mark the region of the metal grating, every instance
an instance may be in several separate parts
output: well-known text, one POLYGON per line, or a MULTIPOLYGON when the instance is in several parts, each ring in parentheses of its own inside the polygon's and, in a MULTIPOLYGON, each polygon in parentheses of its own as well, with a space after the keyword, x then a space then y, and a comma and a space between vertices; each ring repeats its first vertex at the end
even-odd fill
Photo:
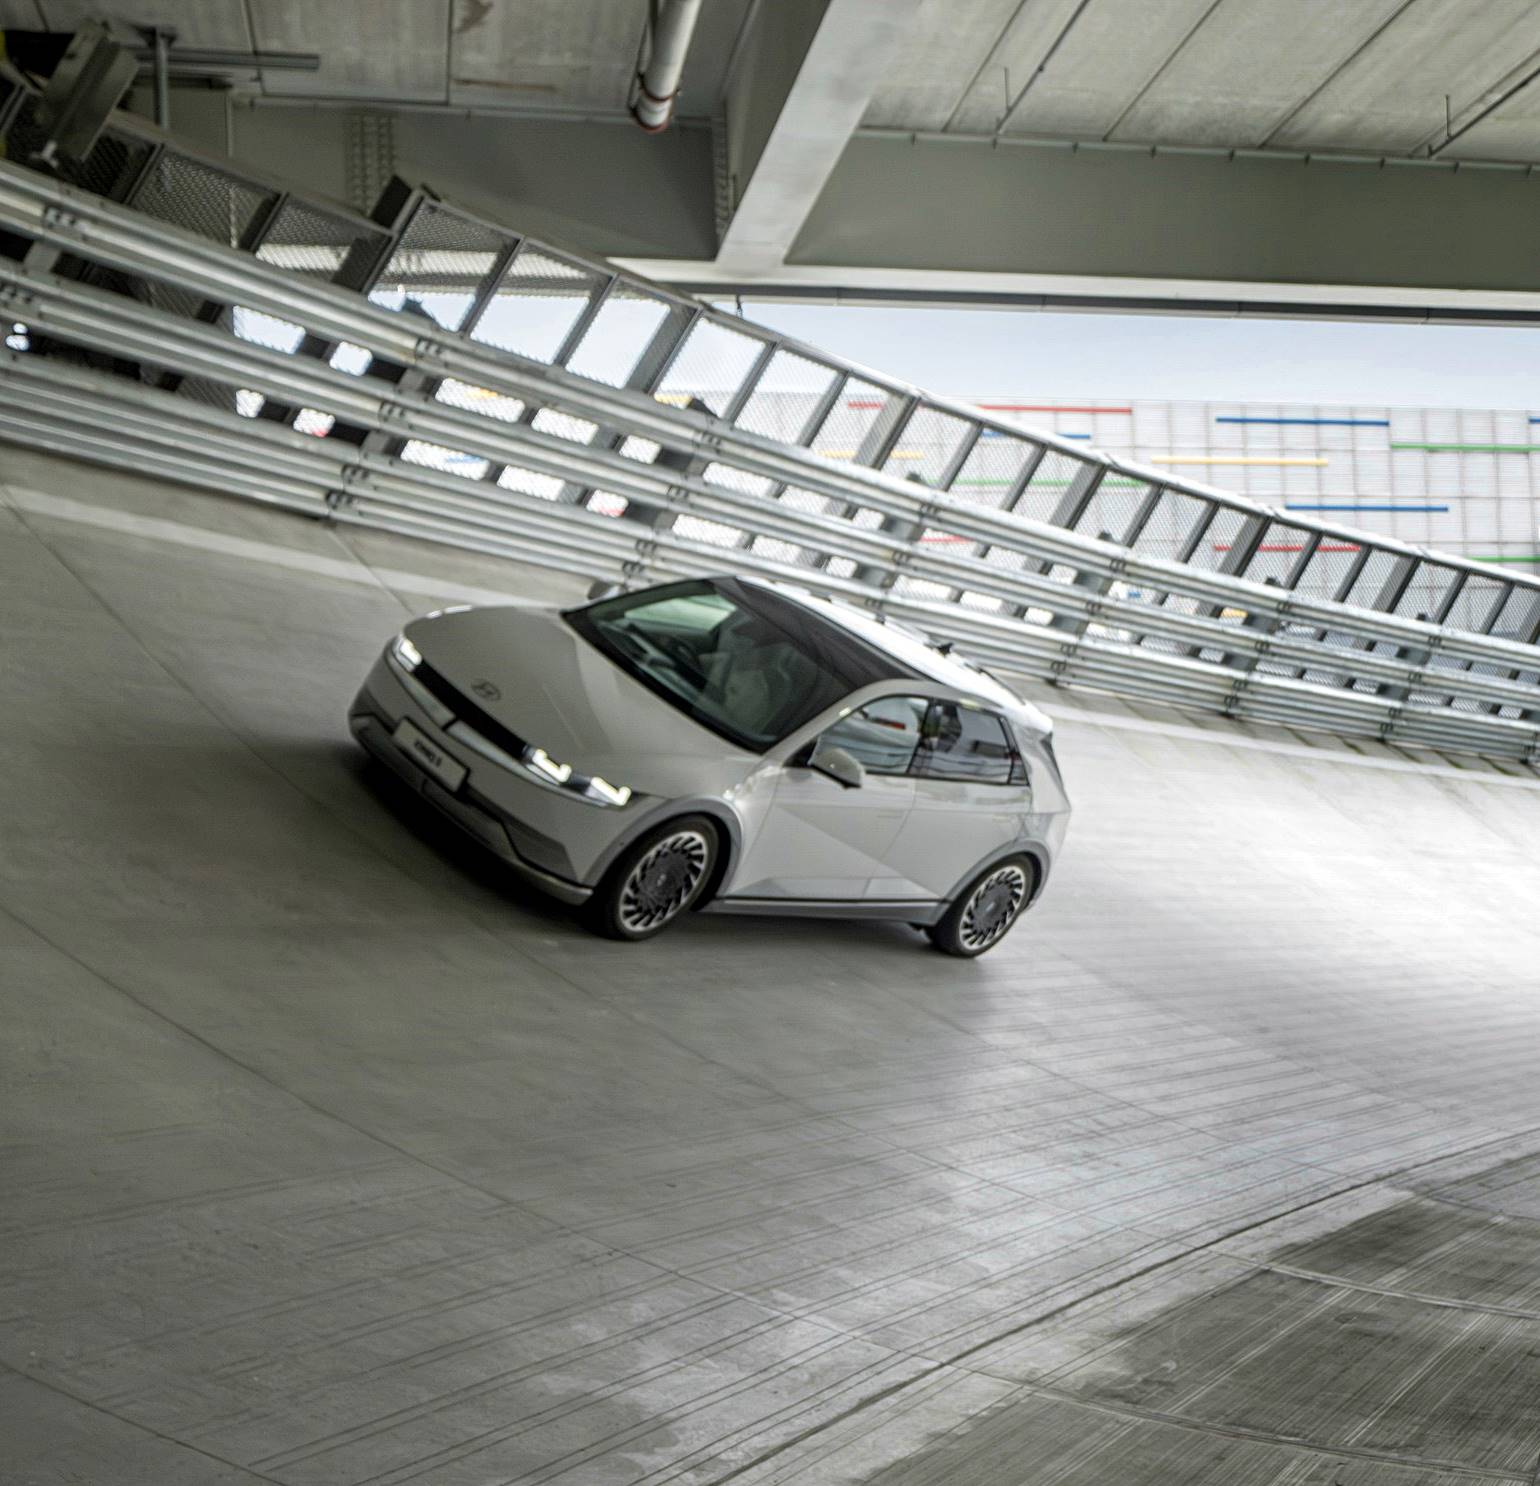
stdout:
POLYGON ((398 309, 411 305, 448 331, 458 330, 470 315, 478 293, 514 240, 511 236, 433 202, 420 202, 374 285, 370 297, 389 308, 398 309))
POLYGON ((389 239, 384 231, 290 198, 285 200, 268 226, 256 251, 258 259, 300 273, 332 281, 354 290, 365 287, 389 239))
POLYGON ((546 364, 556 360, 606 280, 600 272, 529 245, 521 247, 469 333, 475 341, 546 364))

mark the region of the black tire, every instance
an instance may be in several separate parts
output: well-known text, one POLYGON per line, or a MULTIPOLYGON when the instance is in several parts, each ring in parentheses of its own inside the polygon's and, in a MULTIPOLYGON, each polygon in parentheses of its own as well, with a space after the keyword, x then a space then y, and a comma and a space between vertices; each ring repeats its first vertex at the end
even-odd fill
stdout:
POLYGON ((1015 856, 994 863, 977 875, 958 895, 941 920, 926 931, 934 948, 954 957, 975 958, 1001 942, 1032 898, 1036 880, 1036 865, 1028 856, 1015 856))
POLYGON ((675 818, 647 831, 628 847, 612 865, 586 905, 583 916, 588 927, 596 933, 617 940, 638 941, 654 937, 696 904, 714 881, 721 844, 720 832, 708 816, 692 815, 675 818))

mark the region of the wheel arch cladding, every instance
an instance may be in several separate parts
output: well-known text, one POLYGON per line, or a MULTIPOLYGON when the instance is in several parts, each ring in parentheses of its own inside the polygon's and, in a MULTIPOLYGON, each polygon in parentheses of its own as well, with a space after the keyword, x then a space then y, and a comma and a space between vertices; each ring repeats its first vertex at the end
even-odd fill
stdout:
POLYGON ((741 826, 728 807, 720 801, 709 799, 677 799, 664 802, 641 818, 612 842, 591 870, 591 880, 596 885, 604 880, 621 856, 642 837, 673 821, 690 816, 705 816, 717 829, 717 861, 713 868, 712 877, 697 900, 697 906, 709 901, 741 854, 741 826))

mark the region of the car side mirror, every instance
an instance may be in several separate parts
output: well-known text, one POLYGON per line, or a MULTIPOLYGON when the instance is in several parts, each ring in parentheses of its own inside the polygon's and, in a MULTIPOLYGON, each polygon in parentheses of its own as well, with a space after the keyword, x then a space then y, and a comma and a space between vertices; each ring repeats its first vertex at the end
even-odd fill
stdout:
POLYGON ((600 579, 590 585, 587 591, 587 599, 591 602, 596 602, 620 594, 625 591, 621 584, 610 580, 600 579))
POLYGON ((845 749, 831 745, 816 747, 809 760, 809 767, 815 771, 823 774, 848 789, 862 787, 866 772, 861 762, 845 749))

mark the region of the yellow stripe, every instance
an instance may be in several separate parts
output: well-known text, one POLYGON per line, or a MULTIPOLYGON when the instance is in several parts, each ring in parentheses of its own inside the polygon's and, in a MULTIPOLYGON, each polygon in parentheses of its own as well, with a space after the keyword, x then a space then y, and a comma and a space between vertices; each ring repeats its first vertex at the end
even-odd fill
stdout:
POLYGON ((1203 455, 1170 455, 1152 457, 1150 462, 1162 464, 1189 464, 1245 466, 1325 467, 1329 461, 1323 457, 1282 457, 1203 455))

